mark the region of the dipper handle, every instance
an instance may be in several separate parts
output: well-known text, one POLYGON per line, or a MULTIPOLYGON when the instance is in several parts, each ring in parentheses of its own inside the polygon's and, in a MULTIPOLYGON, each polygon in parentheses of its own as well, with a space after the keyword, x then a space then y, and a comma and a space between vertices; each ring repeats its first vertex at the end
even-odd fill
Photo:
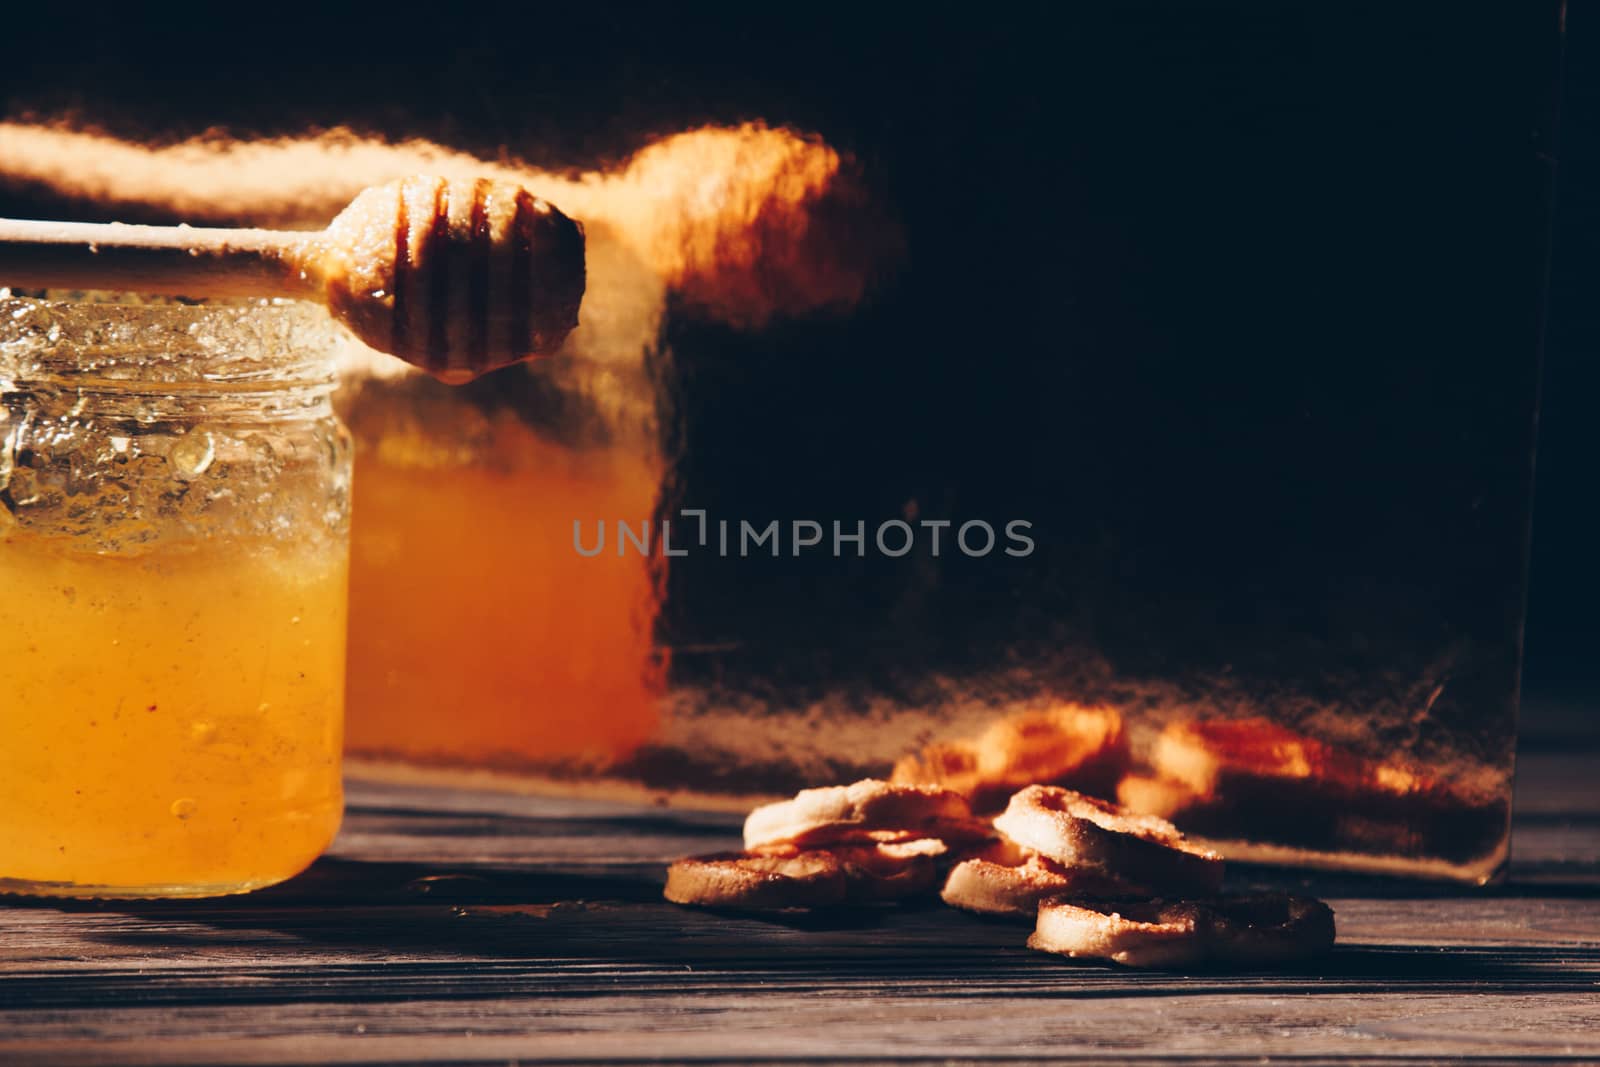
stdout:
POLYGON ((0 219, 0 284, 37 288, 126 290, 197 297, 276 297, 317 298, 316 287, 297 267, 305 246, 318 235, 260 230, 75 223, 0 219))

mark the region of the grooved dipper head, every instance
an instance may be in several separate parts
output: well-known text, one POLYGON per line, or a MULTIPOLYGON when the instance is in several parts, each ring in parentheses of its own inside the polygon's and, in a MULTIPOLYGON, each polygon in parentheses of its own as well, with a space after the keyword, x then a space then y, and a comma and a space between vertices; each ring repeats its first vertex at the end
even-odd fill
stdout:
POLYGON ((579 224, 511 182, 414 177, 365 190, 335 219, 321 238, 316 266, 330 310, 368 345, 399 357, 446 382, 462 383, 491 370, 555 350, 575 325, 585 286, 584 236, 579 224))

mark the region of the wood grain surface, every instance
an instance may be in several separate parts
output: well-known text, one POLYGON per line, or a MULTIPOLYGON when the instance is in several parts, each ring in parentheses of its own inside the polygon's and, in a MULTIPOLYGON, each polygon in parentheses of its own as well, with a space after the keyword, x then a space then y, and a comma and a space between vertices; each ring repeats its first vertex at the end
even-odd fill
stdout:
POLYGON ((13 904, 0 908, 0 1064, 255 1063, 764 1062, 815 1058, 840 1062, 1093 1061, 1109 1057, 1199 1063, 1279 1058, 1313 1062, 1600 1061, 1600 797, 1594 752, 1561 752, 1524 758, 1511 880, 1491 890, 1242 867, 1229 874, 1234 886, 1301 886, 1328 898, 1338 913, 1339 947, 1307 969, 1270 973, 1140 973, 1027 951, 1024 928, 931 906, 772 922, 675 908, 658 897, 666 860, 736 844, 737 817, 627 805, 356 785, 345 828, 331 853, 297 880, 251 896, 211 902, 13 904))

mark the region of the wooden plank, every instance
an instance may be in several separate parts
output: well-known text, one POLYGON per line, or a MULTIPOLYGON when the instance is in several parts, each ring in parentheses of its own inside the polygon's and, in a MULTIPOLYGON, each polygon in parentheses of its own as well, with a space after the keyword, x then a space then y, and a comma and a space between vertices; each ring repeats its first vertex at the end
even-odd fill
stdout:
POLYGON ((1177 996, 1030 997, 1006 999, 837 994, 685 993, 648 999, 604 994, 584 998, 472 999, 389 1003, 285 1004, 241 1015, 225 1008, 114 1008, 85 1014, 66 1026, 48 1019, 7 1035, 7 1063, 398 1062, 748 1061, 803 1058, 840 1060, 976 1058, 1087 1059, 1120 1056, 1223 1060, 1272 1056, 1389 1059, 1457 1056, 1595 1059, 1600 1053, 1600 1010, 1593 998, 1556 1000, 1536 995, 1485 993, 1393 997, 1217 994, 1203 989, 1177 996))
POLYGON ((173 1062, 395 1059, 628 1059, 653 1051, 669 1058, 930 1056, 942 1045, 972 1055, 1089 1055, 1093 1050, 1167 1056, 1337 1055, 1402 1056, 1485 1055, 1600 1056, 1600 911, 1591 900, 1337 900, 1342 948, 1316 968, 1287 974, 1151 975, 1063 961, 1020 948, 1022 929, 933 908, 881 914, 865 924, 771 923, 626 902, 257 908, 242 914, 220 906, 64 913, 47 907, 6 911, 0 1018, 6 1062, 42 1062, 67 1052, 114 1063, 145 1063, 148 1043, 173 1062))
POLYGON ((929 907, 771 922, 678 909, 659 900, 662 863, 679 853, 724 847, 738 840, 736 817, 618 804, 359 786, 337 847, 301 879, 251 897, 199 902, 18 904, 0 909, 0 1063, 766 1061, 911 1062, 949 1058, 1092 1060, 1112 1054, 1155 1061, 1232 1062, 1265 1056, 1378 1062, 1435 1058, 1600 1059, 1600 832, 1585 760, 1555 753, 1544 780, 1560 787, 1519 814, 1513 881, 1487 892, 1413 882, 1238 868, 1236 885, 1308 886, 1332 899, 1340 925, 1340 948, 1314 967, 1283 973, 1149 974, 1062 960, 1022 948, 1025 928, 929 907))

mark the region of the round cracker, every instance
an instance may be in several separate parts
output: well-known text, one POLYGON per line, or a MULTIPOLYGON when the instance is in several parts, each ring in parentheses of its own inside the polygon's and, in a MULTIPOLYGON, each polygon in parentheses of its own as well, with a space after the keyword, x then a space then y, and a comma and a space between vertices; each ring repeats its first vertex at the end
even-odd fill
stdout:
POLYGON ((1091 869, 1162 893, 1211 895, 1220 887, 1223 865, 1220 855, 1189 843, 1170 822, 1155 816, 1137 814, 1080 793, 1058 787, 1034 785, 1017 792, 993 825, 1012 840, 1066 867, 1091 869))
POLYGON ((830 850, 842 864, 845 874, 849 900, 865 902, 905 900, 931 894, 938 885, 943 861, 949 847, 939 839, 923 838, 910 841, 838 846, 830 850))
POLYGON ((829 855, 838 862, 844 875, 846 902, 863 903, 901 900, 931 892, 937 884, 949 854, 949 847, 940 839, 920 838, 911 840, 844 844, 809 851, 787 844, 765 846, 749 851, 746 855, 786 858, 808 855, 829 855))
POLYGON ((753 910, 779 910, 819 907, 841 903, 845 899, 847 882, 844 867, 836 857, 824 852, 795 852, 788 855, 760 855, 745 853, 720 853, 680 859, 669 867, 664 893, 666 899, 678 904, 753 910))
POLYGON ((1041 900, 1054 896, 1093 897, 1122 897, 1138 892, 1137 888, 1095 871, 1069 869, 1008 841, 1003 841, 958 864, 951 870, 940 896, 949 905, 982 914, 1034 918, 1041 900))
POLYGON ((853 784, 804 790, 790 800, 758 807, 747 817, 743 831, 746 849, 786 844, 798 847, 935 837, 945 840, 966 840, 989 833, 987 827, 974 821, 966 798, 953 790, 927 785, 897 785, 877 779, 864 779, 853 784))
POLYGON ((1279 965, 1311 958, 1330 949, 1336 937, 1332 910, 1322 901, 1280 893, 1221 897, 1199 901, 1127 900, 1096 902, 1079 899, 1052 898, 1040 903, 1035 934, 1028 943, 1032 947, 1076 957, 1102 958, 1132 967, 1182 967, 1200 964, 1279 965))
POLYGON ((1178 968, 1201 963, 1207 959, 1211 916, 1201 905, 1191 901, 1125 900, 1094 903, 1053 898, 1040 902, 1035 931, 1028 941, 1029 947, 1075 958, 1098 958, 1133 967, 1178 968))

